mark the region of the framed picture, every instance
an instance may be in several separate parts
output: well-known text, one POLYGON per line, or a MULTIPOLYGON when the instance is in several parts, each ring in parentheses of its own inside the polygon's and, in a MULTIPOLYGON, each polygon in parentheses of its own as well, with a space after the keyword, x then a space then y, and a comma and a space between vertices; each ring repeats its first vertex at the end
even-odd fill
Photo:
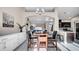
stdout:
POLYGON ((8 14, 3 12, 3 27, 14 27, 14 17, 8 14))

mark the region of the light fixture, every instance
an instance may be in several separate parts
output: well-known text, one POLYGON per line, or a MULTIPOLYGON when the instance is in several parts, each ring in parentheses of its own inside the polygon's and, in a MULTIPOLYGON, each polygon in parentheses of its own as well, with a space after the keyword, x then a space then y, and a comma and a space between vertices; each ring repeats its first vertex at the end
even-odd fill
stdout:
POLYGON ((37 7, 36 12, 37 15, 39 11, 39 10, 37 7))
POLYGON ((45 11, 42 7, 42 9, 37 8, 36 10, 36 14, 39 14, 40 15, 45 13, 45 11))
POLYGON ((43 8, 41 9, 42 13, 45 13, 45 10, 43 8))

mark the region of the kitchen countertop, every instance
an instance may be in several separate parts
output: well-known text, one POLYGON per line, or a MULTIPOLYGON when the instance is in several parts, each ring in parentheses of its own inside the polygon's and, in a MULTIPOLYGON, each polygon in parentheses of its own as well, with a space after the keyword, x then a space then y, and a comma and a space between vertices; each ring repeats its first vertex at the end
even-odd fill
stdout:
POLYGON ((69 31, 59 30, 59 32, 66 32, 73 33, 73 31, 69 31))

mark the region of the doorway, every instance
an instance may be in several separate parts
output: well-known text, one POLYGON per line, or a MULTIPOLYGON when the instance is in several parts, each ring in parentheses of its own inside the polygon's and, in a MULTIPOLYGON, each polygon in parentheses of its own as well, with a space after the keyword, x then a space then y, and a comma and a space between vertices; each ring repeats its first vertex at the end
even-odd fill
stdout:
POLYGON ((76 23, 76 39, 79 40, 79 23, 76 23))

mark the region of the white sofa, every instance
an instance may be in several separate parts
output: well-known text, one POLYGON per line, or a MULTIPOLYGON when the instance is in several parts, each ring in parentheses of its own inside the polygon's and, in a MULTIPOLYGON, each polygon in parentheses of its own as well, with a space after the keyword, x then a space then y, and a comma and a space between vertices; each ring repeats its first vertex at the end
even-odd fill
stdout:
POLYGON ((22 33, 9 34, 11 35, 0 36, 0 51, 12 51, 20 45, 26 40, 26 32, 21 32, 22 33))

